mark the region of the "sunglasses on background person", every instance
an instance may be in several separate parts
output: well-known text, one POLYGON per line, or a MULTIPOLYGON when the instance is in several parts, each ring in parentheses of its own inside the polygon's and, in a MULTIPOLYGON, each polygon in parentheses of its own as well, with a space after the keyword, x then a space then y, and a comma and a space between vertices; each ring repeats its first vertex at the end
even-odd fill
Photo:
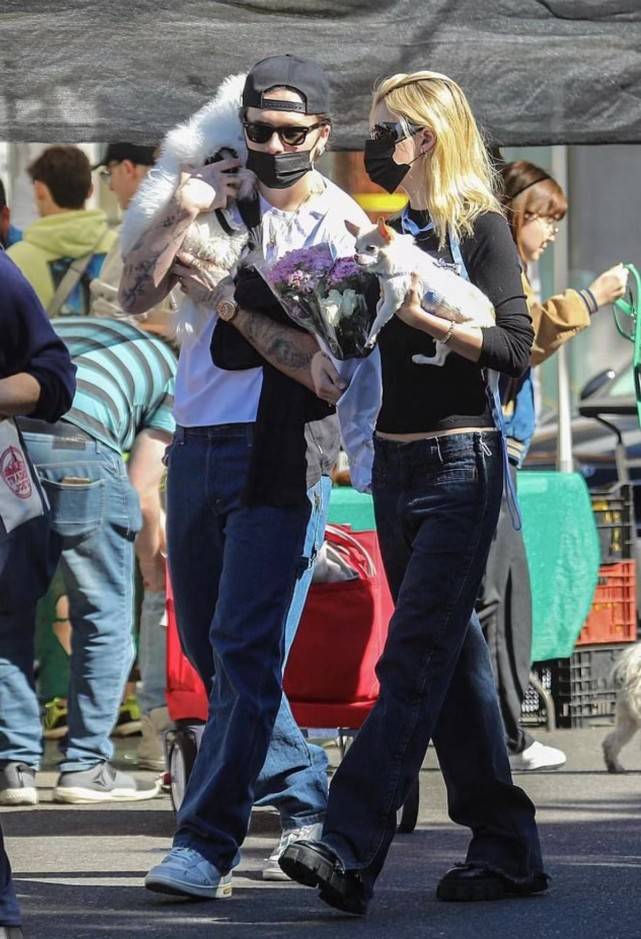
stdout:
POLYGON ((326 121, 318 122, 314 124, 305 126, 296 125, 282 126, 275 126, 268 123, 243 121, 243 125, 248 139, 252 143, 266 144, 272 137, 275 132, 283 145, 292 146, 300 146, 305 143, 309 133, 325 125, 326 121))
POLYGON ((113 170, 123 161, 120 160, 111 162, 107 168, 103 168, 98 171, 98 174, 101 180, 107 184, 110 184, 113 170))
POLYGON ((546 216, 536 213, 525 212, 524 217, 524 223, 535 221, 537 221, 545 225, 553 234, 557 234, 559 231, 559 219, 552 216, 546 216))

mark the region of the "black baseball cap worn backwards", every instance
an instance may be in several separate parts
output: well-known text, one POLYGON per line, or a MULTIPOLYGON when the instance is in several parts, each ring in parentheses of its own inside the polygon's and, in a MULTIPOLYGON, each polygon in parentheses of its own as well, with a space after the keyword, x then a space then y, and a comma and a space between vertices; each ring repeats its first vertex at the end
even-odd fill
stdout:
POLYGON ((109 143, 101 160, 92 167, 92 171, 103 166, 107 166, 111 162, 121 162, 129 159, 132 163, 145 166, 153 166, 155 162, 156 147, 140 145, 124 142, 118 142, 116 143, 109 143))
POLYGON ((325 114, 329 112, 329 83, 325 72, 317 63, 288 54, 269 57, 260 61, 251 69, 246 78, 242 99, 242 108, 253 107, 266 110, 274 110, 294 112, 305 114, 325 114), (285 101, 270 99, 267 92, 276 87, 286 87, 298 93, 304 102, 285 101))

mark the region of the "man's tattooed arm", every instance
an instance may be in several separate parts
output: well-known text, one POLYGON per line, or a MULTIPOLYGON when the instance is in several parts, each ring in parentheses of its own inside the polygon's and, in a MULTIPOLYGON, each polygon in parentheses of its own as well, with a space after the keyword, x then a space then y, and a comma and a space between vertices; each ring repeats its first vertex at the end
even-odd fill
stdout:
POLYGON ((274 367, 286 375, 314 391, 314 387, 310 367, 312 358, 319 350, 318 343, 311 334, 275 322, 262 314, 247 311, 241 308, 231 322, 258 352, 274 367))
POLYGON ((194 212, 181 208, 173 198, 163 212, 143 234, 124 258, 119 291, 119 302, 124 312, 132 314, 141 314, 146 312, 164 299, 175 284, 175 280, 169 273, 172 264, 183 243, 188 228, 196 216, 194 212))

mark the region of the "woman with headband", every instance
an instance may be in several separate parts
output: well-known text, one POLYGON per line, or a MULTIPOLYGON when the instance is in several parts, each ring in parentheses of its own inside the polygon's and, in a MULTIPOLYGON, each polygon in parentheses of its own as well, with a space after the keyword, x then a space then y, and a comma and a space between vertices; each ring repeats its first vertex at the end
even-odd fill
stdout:
MULTIPOLYGON (((503 502, 497 532, 490 551, 479 609, 495 673, 512 770, 534 770, 561 766, 566 758, 562 750, 542 744, 520 726, 521 708, 529 684, 532 644, 532 599, 523 535, 513 527, 507 505, 503 502)), ((524 270, 523 285, 535 333, 530 365, 538 366, 562 345, 589 325, 592 317, 600 308, 613 302, 625 292, 626 270, 619 264, 604 272, 583 290, 568 290, 543 302, 537 298, 526 273, 533 263, 538 261, 549 244, 554 241, 559 222, 567 212, 567 200, 560 186, 546 171, 528 161, 518 161, 502 166, 503 203, 524 270)), ((524 461, 536 424, 535 393, 532 370, 528 369, 519 379, 503 377, 501 382, 510 470, 516 484, 516 471, 524 461)))
POLYGON ((382 403, 375 430, 372 488, 378 533, 395 608, 379 667, 380 697, 333 777, 322 840, 295 842, 284 851, 280 866, 299 883, 320 887, 320 898, 343 911, 364 914, 395 832, 397 809, 404 803, 433 739, 447 787, 450 818, 472 830, 466 861, 448 871, 439 882, 436 895, 443 900, 483 900, 528 895, 546 890, 534 808, 524 791, 513 785, 490 660, 474 606, 498 517, 504 481, 504 452, 486 370, 502 371, 516 378, 528 367, 533 333, 520 277, 520 265, 510 231, 493 190, 493 174, 485 148, 465 96, 456 83, 435 72, 390 76, 375 90, 370 118, 371 138, 365 145, 365 166, 371 179, 391 192, 399 187, 409 196, 409 205, 392 227, 411 233, 422 250, 451 264, 488 296, 496 310, 496 325, 486 328, 450 323, 424 310, 418 280, 378 339, 382 371, 382 403), (448 343, 451 351, 442 367, 418 363, 434 355, 434 339, 448 343))

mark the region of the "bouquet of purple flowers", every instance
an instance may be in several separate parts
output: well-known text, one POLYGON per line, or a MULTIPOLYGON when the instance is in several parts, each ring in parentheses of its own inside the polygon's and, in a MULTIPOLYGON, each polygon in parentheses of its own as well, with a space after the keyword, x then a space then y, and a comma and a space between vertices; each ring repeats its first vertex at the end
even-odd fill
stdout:
POLYGON ((327 244, 292 250, 270 267, 262 264, 260 272, 291 319, 300 326, 320 338, 334 357, 341 360, 367 356, 374 344, 370 332, 376 313, 373 303, 370 310, 364 294, 378 282, 376 276, 363 271, 352 257, 335 258, 327 244))

